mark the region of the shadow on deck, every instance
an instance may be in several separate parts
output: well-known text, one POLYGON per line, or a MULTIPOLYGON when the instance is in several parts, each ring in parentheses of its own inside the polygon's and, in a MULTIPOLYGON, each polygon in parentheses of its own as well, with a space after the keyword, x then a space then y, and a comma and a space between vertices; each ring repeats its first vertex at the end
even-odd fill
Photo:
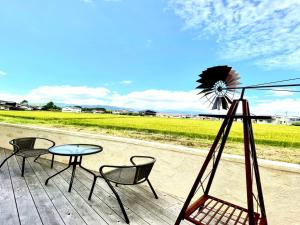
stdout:
MULTIPOLYGON (((26 159, 25 176, 21 178, 21 158, 15 157, 11 157, 0 170, 0 225, 7 225, 28 224, 37 225, 59 225, 68 224, 73 225, 126 224, 116 199, 104 180, 98 179, 92 200, 88 202, 88 197, 92 182, 92 176, 81 169, 76 170, 76 174, 73 185, 72 191, 68 193, 68 187, 70 179, 70 169, 64 172, 49 181, 46 187, 44 183, 47 178, 67 166, 64 164, 55 162, 53 169, 50 169, 50 161, 42 159, 33 162, 33 158, 26 159)), ((183 203, 175 197, 158 191, 159 199, 155 199, 148 186, 140 185, 134 186, 121 186, 115 187, 123 202, 129 218, 132 225, 145 225, 149 224, 158 225, 169 225, 174 224, 180 209, 183 203)), ((11 152, 0 148, 0 163, 11 152)), ((181 224, 187 224, 183 220, 181 224)))

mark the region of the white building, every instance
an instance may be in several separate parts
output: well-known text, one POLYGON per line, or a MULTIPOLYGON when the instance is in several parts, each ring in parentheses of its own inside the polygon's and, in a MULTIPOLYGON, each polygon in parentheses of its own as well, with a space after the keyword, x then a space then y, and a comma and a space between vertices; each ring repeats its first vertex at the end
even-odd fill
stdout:
POLYGON ((276 116, 274 117, 275 119, 274 123, 279 124, 288 125, 292 125, 293 123, 300 122, 300 117, 298 116, 276 116))
POLYGON ((106 112, 103 110, 92 110, 92 113, 95 114, 102 114, 106 112))
POLYGON ((124 110, 114 110, 113 109, 112 114, 116 114, 120 115, 124 114, 122 115, 126 114, 125 115, 129 113, 129 110, 122 109, 124 110))
POLYGON ((62 107, 62 112, 79 113, 83 112, 82 111, 82 109, 78 107, 64 107, 63 109, 62 107))
POLYGON ((18 104, 17 107, 19 110, 32 111, 33 109, 34 108, 28 105, 22 105, 18 104))

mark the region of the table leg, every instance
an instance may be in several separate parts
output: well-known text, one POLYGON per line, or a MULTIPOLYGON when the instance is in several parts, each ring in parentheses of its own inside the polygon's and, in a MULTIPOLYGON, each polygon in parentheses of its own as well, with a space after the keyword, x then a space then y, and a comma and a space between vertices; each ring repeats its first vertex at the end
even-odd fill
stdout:
POLYGON ((45 185, 47 185, 49 180, 56 176, 57 175, 61 173, 71 167, 72 164, 71 159, 72 161, 72 157, 70 157, 69 160, 69 165, 64 169, 56 173, 48 178, 47 179, 45 182, 45 185))
POLYGON ((74 160, 72 164, 73 164, 72 175, 71 173, 71 178, 69 186, 68 192, 71 192, 73 181, 75 174, 76 169, 76 165, 78 164, 81 165, 79 164, 81 160, 79 162, 77 161, 78 159, 77 155, 76 157, 75 155, 74 160))
POLYGON ((48 178, 47 179, 45 183, 45 185, 47 185, 49 180, 56 176, 57 175, 61 173, 69 168, 70 168, 71 164, 69 164, 68 167, 67 167, 64 169, 56 173, 48 178))
MULTIPOLYGON (((70 156, 69 163, 69 165, 67 167, 51 176, 46 180, 45 185, 47 185, 49 180, 66 170, 72 166, 72 170, 70 183, 69 185, 68 192, 71 192, 72 187, 75 175, 76 170, 76 166, 79 165, 80 169, 81 168, 92 175, 93 175, 94 179, 98 176, 97 175, 91 171, 81 165, 82 161, 82 156, 70 156)), ((100 175, 99 177, 101 177, 100 175)))
MULTIPOLYGON (((86 168, 83 166, 82 166, 81 162, 82 164, 82 157, 81 155, 79 162, 79 167, 81 168, 87 172, 95 177, 98 176, 90 170, 86 168)), ((100 175, 99 177, 101 177, 100 175)))

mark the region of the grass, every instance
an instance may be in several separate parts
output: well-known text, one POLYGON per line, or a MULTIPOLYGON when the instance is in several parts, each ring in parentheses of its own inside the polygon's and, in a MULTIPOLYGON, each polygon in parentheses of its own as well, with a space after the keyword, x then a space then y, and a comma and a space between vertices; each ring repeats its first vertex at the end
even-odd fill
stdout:
MULTIPOLYGON (((42 126, 61 127, 74 130, 80 130, 107 134, 121 136, 179 144, 199 148, 208 148, 211 144, 220 126, 222 121, 199 120, 187 119, 148 117, 115 115, 109 114, 80 114, 72 113, 50 112, 36 111, 32 112, 28 111, 0 111, 0 121, 12 123, 27 124, 37 124, 42 126)), ((255 135, 255 139, 258 146, 258 153, 259 157, 269 159, 296 163, 300 163, 300 126, 291 126, 264 124, 254 124, 253 127, 255 135)), ((243 129, 242 124, 237 122, 233 126, 229 138, 229 142, 225 151, 228 153, 238 154, 242 154, 243 129)))

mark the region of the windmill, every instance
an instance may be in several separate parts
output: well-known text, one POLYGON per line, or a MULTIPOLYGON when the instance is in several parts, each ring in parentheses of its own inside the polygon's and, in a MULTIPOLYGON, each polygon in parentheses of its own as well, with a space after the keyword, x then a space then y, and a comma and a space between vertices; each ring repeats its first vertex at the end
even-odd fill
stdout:
POLYGON ((252 119, 272 119, 268 116, 255 116, 250 113, 249 104, 244 97, 245 90, 249 89, 264 90, 272 90, 277 87, 276 91, 287 91, 296 92, 298 91, 277 89, 280 87, 291 87, 300 86, 300 84, 276 84, 299 79, 299 78, 277 81, 249 86, 241 87, 239 81, 240 77, 231 67, 225 66, 215 66, 207 69, 201 73, 197 81, 200 85, 196 88, 201 89, 200 93, 212 107, 212 109, 219 109, 228 110, 227 115, 221 115, 201 114, 205 116, 224 118, 223 122, 194 183, 189 194, 177 219, 174 225, 179 225, 183 219, 197 225, 219 225, 224 224, 233 225, 237 224, 254 225, 268 225, 267 217, 265 207, 262 187, 257 159, 253 128, 252 127, 252 119), (233 123, 236 118, 242 119, 243 123, 244 147, 245 170, 247 201, 247 206, 243 207, 210 195, 210 191, 224 148, 233 123), (192 202, 192 201, 197 192, 202 189, 203 195, 192 202), (234 100, 234 91, 241 90, 240 98, 234 100), (240 104, 242 109, 242 114, 237 114, 237 109, 240 104), (258 208, 253 207, 255 202, 258 208), (253 192, 255 188, 257 193, 253 192), (211 163, 211 168, 208 167, 211 163))

